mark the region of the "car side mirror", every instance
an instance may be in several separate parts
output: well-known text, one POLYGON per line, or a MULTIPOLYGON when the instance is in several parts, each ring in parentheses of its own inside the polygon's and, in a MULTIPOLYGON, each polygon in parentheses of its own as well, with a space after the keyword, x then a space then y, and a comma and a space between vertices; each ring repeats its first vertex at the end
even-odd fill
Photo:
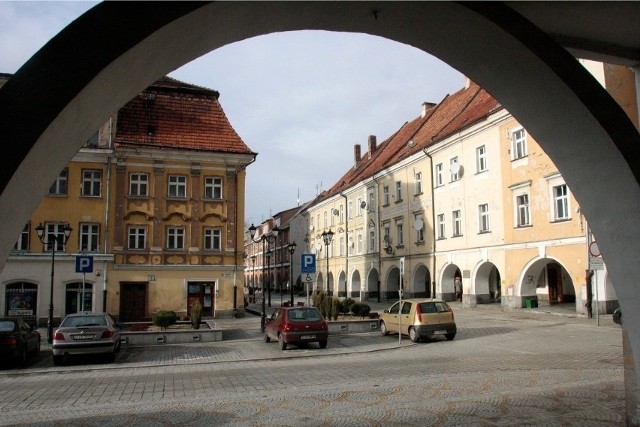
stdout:
POLYGON ((389 313, 391 312, 387 309, 386 308, 383 312, 388 314, 389 313))

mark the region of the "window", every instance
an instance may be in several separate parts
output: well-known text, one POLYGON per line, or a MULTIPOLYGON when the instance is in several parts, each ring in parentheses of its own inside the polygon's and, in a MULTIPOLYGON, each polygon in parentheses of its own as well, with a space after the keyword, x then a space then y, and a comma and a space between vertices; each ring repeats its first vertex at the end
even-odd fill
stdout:
POLYGON ((437 228, 438 232, 437 237, 439 239, 444 239, 445 237, 445 215, 443 214, 438 214, 437 217, 437 228))
POLYGON ((422 173, 420 172, 416 172, 414 178, 414 189, 415 193, 413 194, 417 195, 422 194, 423 190, 422 189, 422 173))
POLYGON ((79 231, 80 244, 79 246, 81 251, 97 252, 99 248, 99 224, 92 224, 84 223, 80 225, 80 233, 79 231))
POLYGON ((339 219, 340 223, 344 223, 344 205, 340 205, 339 210, 339 219))
POLYGON ((370 230, 369 233, 369 252, 375 252, 376 247, 375 232, 374 230, 370 230))
POLYGON ((345 239, 342 235, 339 240, 339 256, 344 256, 344 249, 345 239))
POLYGON ((99 145, 99 137, 98 132, 96 132, 87 140, 86 145, 90 147, 98 147, 99 145))
POLYGON ((348 219, 352 219, 353 217, 353 202, 351 201, 348 202, 347 215, 348 219))
POLYGON ((420 243, 424 241, 424 227, 423 214, 419 213, 414 215, 414 220, 416 235, 416 242, 420 243))
POLYGON ((148 174, 144 173, 131 173, 130 178, 129 195, 134 197, 143 196, 148 196, 148 183, 149 179, 148 174))
POLYGON ((167 230, 167 249, 171 250, 184 249, 185 229, 182 227, 169 227, 167 230))
POLYGON ((440 163, 435 166, 435 178, 434 176, 435 186, 438 187, 443 186, 444 182, 443 181, 443 165, 444 164, 440 163))
POLYGON ((324 214, 324 228, 327 228, 328 224, 328 215, 327 211, 324 211, 323 216, 324 214))
POLYGON ((369 200, 367 208, 370 212, 373 212, 374 210, 375 202, 375 198, 374 191, 371 189, 369 192, 369 200))
POLYGON ((206 228, 204 231, 204 249, 209 250, 221 250, 222 247, 221 242, 222 232, 221 228, 206 228))
POLYGON ((459 180, 459 169, 458 158, 457 156, 450 159, 450 164, 451 182, 453 182, 459 180))
POLYGON ((528 194, 523 194, 516 196, 517 223, 517 227, 521 227, 530 225, 529 205, 528 194))
POLYGON ((383 188, 383 204, 384 206, 388 206, 389 204, 389 189, 388 185, 384 185, 383 188))
POLYGON ((462 223, 461 212, 460 210, 456 210, 452 212, 452 218, 453 236, 461 236, 462 234, 462 223))
POLYGON ((554 209, 554 220, 565 220, 570 218, 569 213, 569 199, 568 192, 566 184, 553 187, 554 209))
POLYGON ((29 247, 30 228, 30 224, 26 224, 21 233, 15 245, 14 246, 14 250, 19 251, 28 251, 29 247))
POLYGON ((133 250, 144 249, 146 248, 146 231, 147 233, 146 227, 142 226, 130 226, 128 229, 128 248, 133 250))
POLYGON ((401 202, 402 200, 402 183, 399 181, 397 181, 395 185, 396 189, 396 202, 401 202))
POLYGON ((66 168, 61 171, 59 175, 50 187, 49 192, 50 195, 67 195, 68 181, 68 169, 66 168))
POLYGON ((361 254, 363 250, 363 239, 362 232, 360 231, 358 231, 357 238, 357 250, 358 254, 361 254))
POLYGON ((403 234, 403 221, 401 220, 396 220, 396 226, 397 242, 397 246, 402 246, 404 245, 403 234))
POLYGON ((45 230, 45 250, 51 250, 52 248, 49 242, 53 242, 55 237, 55 251, 65 251, 65 240, 64 229, 67 224, 63 223, 47 223, 45 230))
POLYGON ((100 197, 101 193, 101 179, 102 171, 98 170, 82 170, 82 196, 100 197))
POLYGON ((386 247, 390 246, 391 242, 390 233, 390 223, 386 221, 383 225, 383 239, 385 243, 384 247, 386 247))
POLYGON ((338 216, 339 213, 337 209, 333 208, 331 208, 330 211, 330 226, 334 226, 335 224, 335 217, 338 216))
POLYGON ((478 173, 483 172, 487 170, 487 154, 485 145, 483 145, 477 148, 476 149, 476 161, 477 171, 478 173))
POLYGON ((527 156, 527 147, 526 134, 525 130, 521 128, 512 132, 511 137, 511 154, 512 160, 515 160, 523 158, 527 156))
POLYGON ((363 210, 362 205, 363 201, 361 197, 358 197, 357 200, 356 206, 357 212, 357 216, 360 217, 362 216, 363 212, 363 210))
POLYGON ((488 204, 482 204, 478 206, 479 220, 479 233, 485 233, 490 231, 489 212, 488 204))
POLYGON ((204 197, 207 199, 222 199, 222 178, 218 177, 205 177, 205 193, 204 197))
POLYGON ((186 198, 186 176, 182 175, 171 175, 167 178, 169 179, 168 192, 168 198, 186 198))

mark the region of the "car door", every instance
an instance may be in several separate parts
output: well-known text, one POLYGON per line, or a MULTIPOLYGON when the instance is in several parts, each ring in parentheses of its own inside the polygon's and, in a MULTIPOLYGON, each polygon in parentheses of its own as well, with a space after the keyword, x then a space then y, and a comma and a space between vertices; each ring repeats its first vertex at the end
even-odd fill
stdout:
POLYGON ((413 324, 413 320, 411 314, 413 303, 408 301, 403 301, 401 310, 400 311, 399 320, 401 333, 408 336, 408 331, 409 327, 413 324))
POLYGON ((389 308, 388 313, 385 313, 384 319, 387 331, 398 333, 398 319, 400 307, 400 302, 397 302, 389 308))
POLYGON ((276 308, 276 310, 271 317, 267 322, 265 326, 265 333, 272 339, 277 339, 278 335, 278 331, 281 323, 282 323, 282 310, 276 308))

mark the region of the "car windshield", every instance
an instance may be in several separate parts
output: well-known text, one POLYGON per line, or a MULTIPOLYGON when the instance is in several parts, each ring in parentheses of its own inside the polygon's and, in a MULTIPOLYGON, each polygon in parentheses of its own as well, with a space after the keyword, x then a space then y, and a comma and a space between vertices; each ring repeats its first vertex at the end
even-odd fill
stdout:
POLYGON ((0 332, 10 332, 14 330, 15 324, 13 321, 0 321, 0 332))
POLYGON ((303 309, 295 309, 289 311, 289 315, 288 317, 290 321, 312 321, 321 320, 322 318, 321 314, 317 310, 303 309))
POLYGON ((107 326, 107 324, 104 316, 83 316, 79 317, 69 317, 64 320, 60 326, 63 327, 76 327, 99 326, 107 326))

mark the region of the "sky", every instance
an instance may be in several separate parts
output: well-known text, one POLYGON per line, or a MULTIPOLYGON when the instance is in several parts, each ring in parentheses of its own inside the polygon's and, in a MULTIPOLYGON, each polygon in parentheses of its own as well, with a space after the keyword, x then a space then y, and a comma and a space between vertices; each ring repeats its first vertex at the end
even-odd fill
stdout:
MULTIPOLYGON (((422 102, 440 102, 445 96, 463 88, 464 77, 445 63, 413 47, 370 35, 319 31, 299 31, 266 35, 231 44, 211 52, 170 73, 170 77, 220 91, 219 100, 232 125, 249 148, 258 153, 256 161, 247 169, 245 222, 258 224, 275 214, 311 200, 321 191, 329 188, 354 164, 354 144, 360 144, 365 154, 369 135, 376 135, 379 144, 408 121, 420 115, 422 102)), ((69 1, 0 1, 0 72, 13 73, 52 37, 96 3, 69 1)))

